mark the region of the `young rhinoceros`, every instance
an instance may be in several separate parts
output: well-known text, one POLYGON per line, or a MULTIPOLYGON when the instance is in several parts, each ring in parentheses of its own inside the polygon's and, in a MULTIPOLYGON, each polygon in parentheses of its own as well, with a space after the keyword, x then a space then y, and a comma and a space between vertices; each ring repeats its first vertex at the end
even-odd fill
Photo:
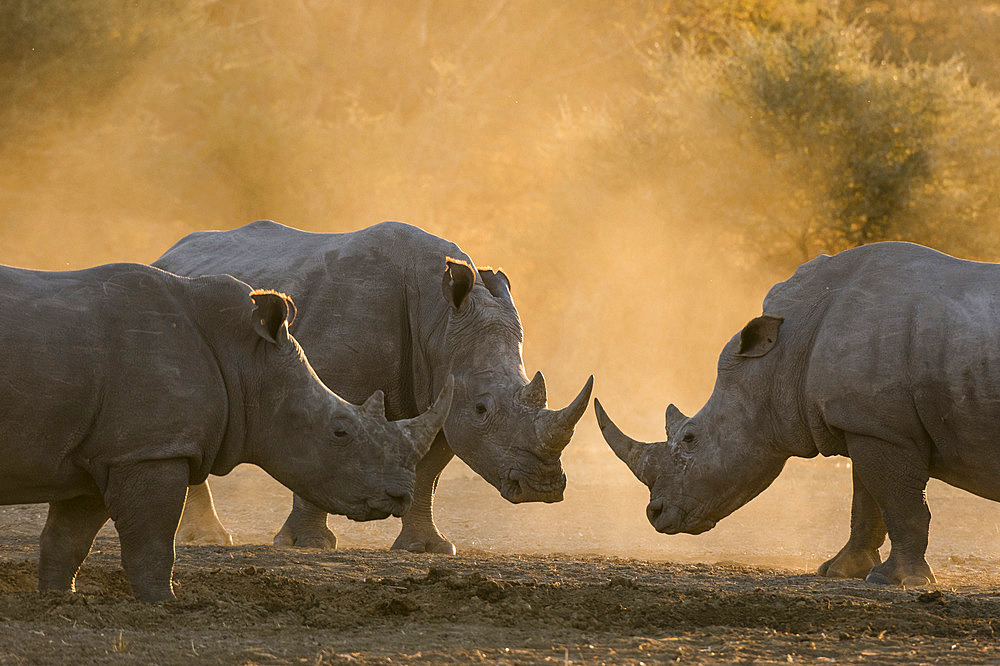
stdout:
POLYGON ((101 526, 111 517, 120 536, 123 568, 137 598, 149 601, 171 599, 175 534, 189 484, 202 482, 209 474, 224 475, 242 462, 257 464, 290 489, 326 510, 361 521, 403 515, 411 503, 416 462, 426 453, 447 416, 453 390, 449 382, 430 411, 406 421, 387 422, 379 391, 360 408, 343 401, 319 381, 287 327, 290 299, 276 292, 254 291, 229 275, 187 279, 145 265, 113 264, 80 271, 46 272, 0 267, 0 309, 9 314, 0 337, 0 504, 49 502, 49 513, 40 541, 39 588, 72 591, 76 574, 101 526))
POLYGON ((988 499, 1000 501, 1000 444, 996 435, 1000 418, 1000 265, 961 260, 912 243, 889 242, 866 245, 831 257, 821 256, 801 266, 789 280, 773 286, 763 303, 763 312, 723 347, 714 392, 698 414, 688 419, 671 404, 666 413, 667 442, 643 444, 624 436, 595 401, 598 423, 607 442, 652 493, 646 515, 657 530, 668 534, 704 532, 769 486, 790 456, 843 455, 852 459, 854 490, 850 539, 839 553, 819 568, 821 576, 866 577, 870 582, 918 585, 936 581, 925 559, 930 515, 923 490, 930 476, 988 499), (889 557, 882 563, 878 550, 888 532, 892 547, 889 557))

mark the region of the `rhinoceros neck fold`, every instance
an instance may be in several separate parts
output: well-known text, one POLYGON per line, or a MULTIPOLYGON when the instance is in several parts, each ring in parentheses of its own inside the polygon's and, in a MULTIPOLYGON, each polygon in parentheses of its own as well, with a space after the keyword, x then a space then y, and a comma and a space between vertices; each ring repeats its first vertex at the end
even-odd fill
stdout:
MULTIPOLYGON (((192 483, 202 482, 209 473, 220 476, 228 473, 239 463, 250 462, 251 452, 248 443, 249 433, 248 414, 251 407, 255 407, 255 396, 248 396, 247 387, 251 384, 244 375, 249 362, 244 356, 253 344, 244 329, 249 330, 248 317, 233 316, 233 312, 245 311, 248 292, 246 285, 226 276, 218 281, 218 289, 195 289, 191 299, 203 300, 209 298, 214 302, 195 309, 201 320, 196 322, 212 355, 216 371, 224 388, 225 398, 225 429, 218 443, 207 443, 202 468, 192 479, 192 483)), ((199 278, 195 283, 211 280, 215 282, 215 278, 199 278)))

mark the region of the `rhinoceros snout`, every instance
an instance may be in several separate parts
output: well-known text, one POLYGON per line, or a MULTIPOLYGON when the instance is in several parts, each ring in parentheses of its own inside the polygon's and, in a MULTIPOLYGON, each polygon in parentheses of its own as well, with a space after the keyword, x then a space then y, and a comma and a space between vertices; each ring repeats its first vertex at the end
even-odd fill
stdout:
POLYGON ((398 487, 388 487, 385 492, 386 497, 381 503, 382 507, 394 517, 402 517, 409 509, 412 502, 412 491, 410 488, 398 487))
POLYGON ((352 520, 359 521, 381 520, 390 516, 401 517, 408 511, 412 503, 412 489, 399 486, 391 486, 384 489, 383 495, 365 501, 363 510, 357 514, 347 514, 352 520))
POLYGON ((675 527, 679 522, 680 512, 677 507, 671 507, 669 511, 665 511, 665 505, 663 499, 654 499, 647 504, 646 513, 648 520, 658 532, 671 534, 676 532, 675 527))
POLYGON ((716 525, 716 521, 700 518, 689 514, 676 505, 667 506, 663 498, 657 498, 649 502, 646 511, 648 520, 658 532, 666 534, 676 534, 680 533, 697 534, 710 530, 716 525))
POLYGON ((544 484, 540 481, 532 482, 515 470, 505 479, 501 483, 501 495, 508 501, 515 504, 526 502, 538 502, 553 503, 562 501, 566 483, 565 474, 547 480, 544 484))

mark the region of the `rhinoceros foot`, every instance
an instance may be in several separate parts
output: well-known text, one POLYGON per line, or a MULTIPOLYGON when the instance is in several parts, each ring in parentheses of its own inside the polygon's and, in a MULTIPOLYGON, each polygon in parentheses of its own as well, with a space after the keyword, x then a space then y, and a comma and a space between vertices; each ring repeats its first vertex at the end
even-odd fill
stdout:
POLYGON ((215 508, 213 496, 208 481, 188 487, 185 504, 175 537, 175 542, 190 544, 234 545, 233 535, 221 523, 215 508))
POLYGON ((456 555, 455 545, 435 531, 435 534, 421 534, 403 529, 391 547, 391 550, 405 550, 417 553, 430 553, 450 555, 456 555))
POLYGON ((212 519, 201 520, 187 517, 181 522, 175 537, 177 543, 204 545, 234 545, 233 535, 215 518, 213 513, 212 519))
POLYGON ((307 530, 295 530, 286 523, 276 535, 273 540, 273 545, 278 546, 291 547, 314 548, 328 550, 336 550, 337 539, 334 533, 327 527, 307 530))
POLYGON ((819 566, 817 573, 822 576, 840 578, 853 578, 864 579, 875 566, 881 564, 881 559, 878 549, 856 549, 846 544, 839 553, 819 566))
POLYGON ((272 541, 275 546, 314 548, 328 550, 336 549, 337 540, 335 535, 327 526, 327 512, 303 499, 297 495, 293 495, 293 508, 283 525, 272 541))
POLYGON ((917 587, 936 583, 936 579, 929 566, 925 561, 904 564, 893 560, 891 555, 885 562, 874 567, 864 579, 870 583, 889 585, 901 585, 905 587, 917 587))

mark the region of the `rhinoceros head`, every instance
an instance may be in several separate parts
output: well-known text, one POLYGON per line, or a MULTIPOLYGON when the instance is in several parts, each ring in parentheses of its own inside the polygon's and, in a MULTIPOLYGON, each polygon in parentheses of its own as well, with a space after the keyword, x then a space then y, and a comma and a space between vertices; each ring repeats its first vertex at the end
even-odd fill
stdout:
POLYGON ((444 433, 452 450, 474 470, 500 491, 503 497, 513 503, 532 501, 554 502, 562 499, 566 481, 559 459, 588 403, 594 381, 592 376, 569 406, 559 410, 548 410, 544 376, 539 372, 528 382, 522 359, 522 328, 510 291, 510 283, 502 272, 484 268, 477 270, 465 261, 447 259, 442 288, 449 309, 444 343, 450 368, 455 377, 455 395, 450 415, 444 426, 444 433))
POLYGON ((252 460, 285 486, 330 513, 343 514, 354 520, 370 520, 405 514, 412 500, 416 464, 427 452, 448 416, 455 381, 449 376, 434 404, 420 416, 398 421, 386 421, 383 391, 377 391, 361 405, 349 404, 327 388, 315 374, 297 342, 289 335, 287 317, 291 299, 273 292, 253 291, 253 323, 264 344, 258 345, 257 361, 264 364, 257 369, 260 384, 252 460))
POLYGON ((646 515, 657 531, 669 534, 684 533, 697 534, 711 529, 718 522, 764 490, 779 474, 788 456, 780 452, 771 439, 767 381, 769 372, 762 358, 776 346, 782 318, 765 315, 753 320, 726 345, 720 357, 716 386, 708 402, 694 417, 687 417, 671 403, 666 410, 666 442, 643 443, 626 436, 610 419, 599 401, 595 400, 595 411, 602 434, 615 453, 651 491, 646 515))

